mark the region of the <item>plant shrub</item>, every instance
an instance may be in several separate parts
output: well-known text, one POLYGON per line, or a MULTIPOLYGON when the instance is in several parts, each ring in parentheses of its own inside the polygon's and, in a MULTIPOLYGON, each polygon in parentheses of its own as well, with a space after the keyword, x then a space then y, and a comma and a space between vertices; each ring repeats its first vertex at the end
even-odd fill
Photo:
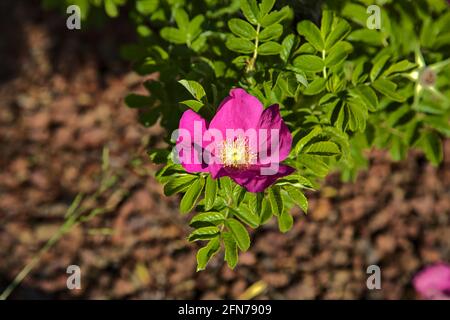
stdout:
POLYGON ((204 269, 211 258, 223 249, 227 265, 232 269, 238 264, 238 252, 249 250, 251 244, 248 229, 257 229, 275 217, 281 232, 287 232, 293 226, 292 207, 297 206, 306 213, 309 204, 303 192, 320 188, 320 180, 337 169, 344 180, 354 180, 359 170, 367 166, 365 151, 372 148, 388 149, 394 161, 402 160, 411 148, 419 148, 433 165, 438 165, 443 158, 442 137, 449 136, 450 85, 450 12, 446 0, 325 1, 312 7, 309 1, 241 0, 131 0, 80 0, 86 14, 90 5, 103 6, 109 16, 117 16, 121 7, 125 8, 139 36, 139 42, 122 46, 122 55, 133 62, 134 70, 142 76, 157 73, 156 79, 144 81, 149 95, 130 94, 124 99, 129 107, 139 109, 140 121, 144 126, 152 126, 158 121, 166 130, 167 148, 149 151, 150 160, 164 165, 156 175, 167 196, 182 193, 180 210, 183 214, 194 211, 190 224, 193 229, 187 240, 203 242, 203 246, 197 253, 198 270, 204 269), (221 101, 227 97, 233 88, 240 88, 256 98, 265 108, 277 104, 283 121, 292 135, 291 151, 282 164, 293 168, 294 172, 278 179, 265 189, 251 192, 228 176, 216 178, 207 170, 189 172, 177 162, 172 151, 177 141, 170 136, 179 126, 182 115, 190 109, 208 124, 217 112, 221 101), (369 29, 367 7, 374 4, 380 7, 380 29, 369 29))

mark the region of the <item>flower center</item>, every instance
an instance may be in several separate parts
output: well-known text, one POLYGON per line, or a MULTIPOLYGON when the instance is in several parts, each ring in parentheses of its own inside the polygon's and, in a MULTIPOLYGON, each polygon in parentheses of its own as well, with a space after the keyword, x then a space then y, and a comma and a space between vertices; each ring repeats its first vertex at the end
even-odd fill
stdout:
POLYGON ((245 137, 239 136, 231 140, 231 139, 224 140, 219 148, 219 156, 223 165, 227 167, 238 169, 246 168, 255 161, 257 157, 255 153, 251 149, 247 138, 245 137))

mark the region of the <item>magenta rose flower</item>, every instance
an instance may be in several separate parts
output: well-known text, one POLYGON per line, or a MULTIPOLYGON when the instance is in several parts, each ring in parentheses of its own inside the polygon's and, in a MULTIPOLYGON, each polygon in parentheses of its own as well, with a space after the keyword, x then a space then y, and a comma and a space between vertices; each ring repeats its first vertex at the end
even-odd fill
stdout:
POLYGON ((291 174, 295 169, 281 163, 289 154, 292 144, 292 136, 281 117, 278 105, 273 105, 265 109, 259 100, 242 89, 232 89, 229 96, 223 100, 210 123, 192 110, 185 111, 180 119, 177 143, 178 156, 183 167, 189 172, 209 172, 214 179, 227 176, 251 192, 262 192, 279 178, 291 174))
POLYGON ((446 264, 440 263, 426 268, 418 273, 413 279, 413 283, 415 290, 419 293, 422 298, 427 299, 437 300, 450 299, 450 266, 446 264))

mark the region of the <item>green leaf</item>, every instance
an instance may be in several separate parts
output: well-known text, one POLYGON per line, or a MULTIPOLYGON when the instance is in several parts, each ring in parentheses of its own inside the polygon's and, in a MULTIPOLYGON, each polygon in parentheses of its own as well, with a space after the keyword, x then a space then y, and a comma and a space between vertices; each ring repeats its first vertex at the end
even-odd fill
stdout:
POLYGON ((308 207, 308 201, 305 195, 299 189, 292 186, 285 186, 284 188, 288 193, 291 198, 295 203, 298 206, 305 212, 303 213, 307 213, 308 207))
POLYGON ((193 51, 198 52, 200 52, 206 45, 207 39, 207 35, 206 37, 207 32, 203 32, 205 33, 201 33, 192 43, 190 47, 193 51))
POLYGON ((326 79, 322 78, 316 78, 308 85, 303 92, 304 95, 315 95, 321 92, 325 89, 326 83, 326 79))
POLYGON ((190 174, 186 173, 185 169, 181 164, 175 163, 168 163, 170 164, 166 164, 166 166, 157 171, 158 172, 154 175, 158 178, 162 176, 166 176, 172 178, 174 178, 175 173, 176 174, 185 175, 189 175, 196 178, 197 176, 198 175, 190 174))
POLYGON ((281 45, 275 42, 271 41, 270 41, 262 44, 258 49, 258 53, 261 55, 278 55, 281 49, 281 45))
POLYGON ((171 27, 164 27, 160 32, 161 37, 166 40, 172 43, 177 44, 185 44, 187 40, 187 33, 183 32, 178 29, 171 27))
POLYGON ((197 15, 193 20, 189 22, 187 33, 188 33, 189 41, 191 41, 195 39, 201 34, 202 30, 201 31, 201 26, 204 20, 204 16, 202 15, 197 15))
POLYGON ((184 174, 186 175, 178 175, 169 180, 165 186, 164 187, 164 193, 166 196, 170 196, 176 193, 182 192, 183 191, 187 189, 192 183, 192 182, 198 178, 198 176, 184 174))
POLYGON ((435 166, 439 165, 443 158, 443 150, 441 140, 437 134, 433 132, 424 132, 421 136, 419 143, 423 150, 427 159, 435 166))
POLYGON ((370 78, 372 82, 375 81, 380 74, 387 61, 389 60, 390 56, 389 54, 385 53, 379 57, 374 64, 370 72, 370 78))
POLYGON ((198 112, 204 105, 201 101, 195 100, 187 100, 180 102, 180 103, 185 105, 192 109, 193 111, 198 112))
POLYGON ((138 0, 136 3, 136 10, 140 13, 144 15, 148 15, 152 13, 158 8, 159 0, 138 0))
POLYGON ((433 46, 433 44, 439 31, 437 29, 435 23, 433 23, 433 19, 429 16, 428 16, 423 23, 421 30, 420 37, 420 43, 423 47, 428 48, 434 47, 433 46))
POLYGON ((243 55, 241 55, 232 60, 232 64, 236 66, 241 69, 245 67, 247 65, 249 58, 250 57, 243 55))
POLYGON ((439 35, 434 42, 434 48, 439 49, 442 47, 447 46, 450 44, 450 35, 449 33, 445 34, 446 33, 439 35))
POLYGON ((197 253, 197 272, 205 269, 207 264, 214 255, 218 252, 220 248, 220 244, 219 237, 214 237, 216 238, 211 239, 206 246, 200 249, 197 253))
POLYGON ((220 190, 221 188, 224 192, 224 195, 229 196, 227 197, 232 197, 233 193, 233 184, 232 180, 228 177, 225 176, 225 177, 220 178, 219 182, 220 184, 220 190))
POLYGON ((209 227, 204 227, 194 230, 189 236, 187 240, 191 242, 201 240, 206 240, 211 239, 216 237, 220 232, 219 228, 216 226, 207 226, 209 227))
POLYGON ((180 30, 186 33, 189 27, 189 19, 188 15, 185 10, 179 7, 175 10, 174 15, 175 20, 180 30))
POLYGON ((360 25, 366 27, 366 23, 368 15, 366 9, 366 7, 361 4, 358 4, 350 2, 345 2, 345 4, 341 12, 342 16, 346 17, 346 18, 350 19, 360 25))
POLYGON ((116 5, 114 1, 112 0, 105 0, 104 4, 106 13, 110 17, 117 17, 118 15, 118 10, 116 5))
POLYGON ((282 25, 278 24, 274 24, 270 26, 262 30, 262 31, 259 36, 259 40, 262 42, 268 41, 271 40, 278 39, 281 35, 283 33, 283 29, 282 25))
POLYGON ((255 25, 258 23, 260 13, 256 4, 256 0, 240 0, 241 9, 244 15, 249 22, 255 25))
POLYGON ((367 110, 364 105, 360 100, 356 99, 348 99, 347 102, 346 108, 348 116, 348 123, 350 131, 359 131, 363 132, 366 126, 367 110))
POLYGON ((304 152, 308 154, 322 156, 332 156, 339 155, 341 152, 339 148, 334 142, 328 141, 322 141, 311 144, 305 148, 304 147, 304 152))
POLYGON ((262 225, 266 223, 271 219, 273 215, 272 210, 270 203, 270 202, 263 198, 261 200, 261 207, 259 215, 259 224, 262 225))
POLYGON ((281 46, 280 57, 284 62, 287 62, 290 56, 295 43, 295 36, 292 34, 287 35, 282 42, 281 46))
POLYGON ((390 147, 390 152, 391 156, 394 161, 399 161, 403 159, 406 155, 407 148, 400 137, 392 135, 390 139, 391 142, 390 147))
POLYGON ((357 96, 361 98, 368 108, 368 109, 372 111, 376 111, 377 108, 379 103, 378 98, 376 94, 369 86, 365 85, 361 85, 357 87, 356 87, 354 91, 354 92, 357 96))
POLYGON ((158 164, 163 164, 167 163, 168 158, 170 154, 170 151, 166 149, 161 149, 153 148, 149 150, 147 154, 152 162, 158 164))
POLYGON ((151 35, 152 33, 151 29, 148 27, 144 25, 138 25, 136 29, 137 33, 142 37, 147 37, 151 35))
POLYGON ((174 179, 174 175, 190 176, 194 179, 198 178, 197 177, 196 175, 186 174, 186 172, 184 168, 183 168, 181 164, 177 164, 173 163, 174 164, 169 164, 162 168, 156 172, 155 176, 157 180, 162 182, 166 182, 171 179, 174 179))
POLYGON ((343 39, 350 33, 351 29, 350 25, 344 20, 342 18, 333 29, 329 35, 328 36, 325 42, 325 50, 329 51, 337 43, 343 39))
POLYGON ((385 95, 391 99, 395 101, 402 102, 406 100, 403 96, 399 95, 396 91, 397 85, 393 82, 387 79, 383 78, 378 79, 372 83, 373 88, 377 90, 379 92, 385 95))
POLYGON ((360 60, 356 65, 354 68, 352 75, 352 84, 356 86, 359 83, 363 82, 365 79, 362 75, 364 71, 364 66, 365 62, 364 60, 360 60))
POLYGON ((450 124, 447 118, 446 117, 438 116, 427 116, 424 118, 424 122, 429 125, 433 127, 433 128, 447 137, 450 137, 450 124))
POLYGON ((305 54, 316 54, 317 50, 309 43, 307 42, 303 44, 302 44, 299 49, 297 49, 294 53, 294 55, 305 54))
POLYGON ((346 42, 340 42, 332 48, 326 57, 324 62, 327 67, 331 67, 343 62, 351 51, 352 48, 351 45, 346 42))
POLYGON ((283 233, 285 233, 291 229, 293 225, 293 218, 285 209, 278 218, 278 224, 279 230, 283 233))
POLYGON ((416 67, 416 63, 412 63, 407 60, 403 60, 401 61, 396 63, 390 66, 383 74, 386 77, 393 74, 398 73, 404 72, 416 67))
POLYGON ((303 85, 303 86, 308 87, 309 85, 308 81, 307 81, 305 73, 297 69, 295 72, 295 77, 297 81, 298 82, 303 85))
POLYGON ((261 209, 261 201, 263 197, 263 194, 261 193, 257 193, 247 192, 246 195, 245 199, 244 199, 249 208, 253 211, 252 212, 258 215, 261 209))
POLYGON ((269 188, 268 196, 273 215, 279 216, 283 211, 284 207, 283 200, 281 196, 280 188, 276 186, 271 186, 273 187, 269 188))
POLYGON ((322 162, 321 158, 316 156, 307 154, 303 154, 300 158, 299 156, 298 162, 302 164, 312 172, 319 177, 324 177, 328 174, 329 170, 329 166, 323 161, 322 162))
POLYGON ((142 112, 141 115, 140 113, 138 118, 140 123, 146 127, 150 127, 155 124, 158 119, 160 115, 160 109, 151 109, 153 110, 142 112))
POLYGON ((241 19, 240 19, 235 18, 228 21, 228 25, 230 29, 234 34, 238 36, 246 39, 251 40, 255 39, 257 34, 255 28, 247 22, 241 19))
POLYGON ((217 193, 217 183, 218 185, 217 179, 213 179, 210 174, 206 179, 205 194, 205 210, 210 210, 214 205, 217 193))
POLYGON ((275 0, 262 0, 262 1, 259 6, 260 8, 261 16, 264 16, 271 11, 275 3, 275 0))
POLYGON ((389 126, 396 126, 405 124, 405 120, 407 123, 409 118, 414 117, 414 113, 411 109, 407 104, 405 104, 401 106, 391 110, 389 113, 386 121, 389 126))
POLYGON ((226 45, 229 50, 237 52, 242 53, 248 54, 253 52, 255 47, 255 45, 250 41, 245 39, 239 38, 232 36, 231 36, 227 38, 226 45))
MULTIPOLYGON (((443 69, 447 68, 448 65, 450 65, 450 58, 448 58, 448 59, 434 63, 434 64, 428 66, 430 69, 437 73, 440 73, 443 69)), ((450 15, 450 10, 449 12, 449 17, 450 15)))
POLYGON ((223 213, 219 212, 206 212, 195 215, 189 223, 191 227, 198 228, 209 226, 217 225, 224 221, 225 217, 223 213))
POLYGON ((304 20, 297 25, 297 30, 299 34, 305 37, 305 38, 316 50, 321 51, 324 49, 324 42, 320 31, 316 25, 315 24, 308 20, 304 20))
POLYGON ((298 141, 296 145, 294 150, 297 155, 303 149, 305 145, 313 139, 318 136, 322 133, 322 128, 319 126, 315 126, 303 137, 298 141))
POLYGON ((289 14, 290 10, 288 6, 284 6, 281 10, 277 11, 274 11, 267 15, 262 18, 261 23, 262 27, 267 27, 274 24, 278 23, 285 19, 289 14))
POLYGON ((362 42, 370 45, 377 46, 382 46, 385 40, 385 36, 380 32, 376 30, 364 29, 361 29, 351 32, 347 38, 347 40, 354 42, 362 42))
POLYGON ((250 245, 250 238, 248 233, 246 229, 240 222, 235 219, 231 218, 225 220, 225 224, 231 233, 239 248, 243 251, 247 251, 250 245))
POLYGON ((288 176, 288 177, 277 180, 277 185, 285 187, 286 186, 291 186, 297 188, 304 188, 314 190, 314 189, 313 185, 311 181, 305 177, 301 176, 297 174, 292 174, 288 176))
POLYGON ((250 226, 252 228, 257 228, 259 225, 259 217, 252 212, 249 207, 243 204, 244 205, 242 205, 235 209, 231 208, 229 208, 230 211, 243 222, 250 226))
POLYGON ((225 256, 224 260, 227 262, 228 266, 232 269, 237 265, 238 257, 238 253, 236 241, 234 240, 233 235, 229 232, 222 232, 222 237, 225 249, 225 256))
POLYGON ((153 99, 148 96, 138 95, 139 94, 130 93, 132 94, 128 94, 125 98, 125 102, 129 108, 140 108, 151 107, 153 104, 153 99))
POLYGON ((206 96, 205 90, 204 89, 201 84, 195 81, 191 80, 186 80, 185 79, 177 81, 186 88, 191 94, 194 97, 198 100, 200 100, 204 97, 206 96))
POLYGON ((302 55, 295 58, 295 59, 293 63, 295 67, 299 68, 305 71, 315 72, 322 71, 324 64, 322 59, 314 55, 302 55))
POLYGON ((333 21, 333 12, 329 10, 325 10, 322 12, 321 27, 320 32, 321 30, 322 39, 326 39, 331 30, 333 21))
POLYGON ((194 207, 203 189, 204 185, 204 178, 198 178, 187 190, 180 202, 180 210, 181 214, 190 212, 194 207))

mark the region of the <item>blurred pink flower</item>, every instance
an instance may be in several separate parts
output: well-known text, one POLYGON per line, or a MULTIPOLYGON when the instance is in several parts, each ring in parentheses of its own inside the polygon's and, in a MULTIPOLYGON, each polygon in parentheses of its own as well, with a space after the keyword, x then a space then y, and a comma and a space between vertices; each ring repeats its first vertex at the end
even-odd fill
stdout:
POLYGON ((450 265, 442 263, 440 263, 425 268, 416 275, 413 280, 413 284, 415 289, 420 295, 422 298, 432 300, 450 300, 450 265))

